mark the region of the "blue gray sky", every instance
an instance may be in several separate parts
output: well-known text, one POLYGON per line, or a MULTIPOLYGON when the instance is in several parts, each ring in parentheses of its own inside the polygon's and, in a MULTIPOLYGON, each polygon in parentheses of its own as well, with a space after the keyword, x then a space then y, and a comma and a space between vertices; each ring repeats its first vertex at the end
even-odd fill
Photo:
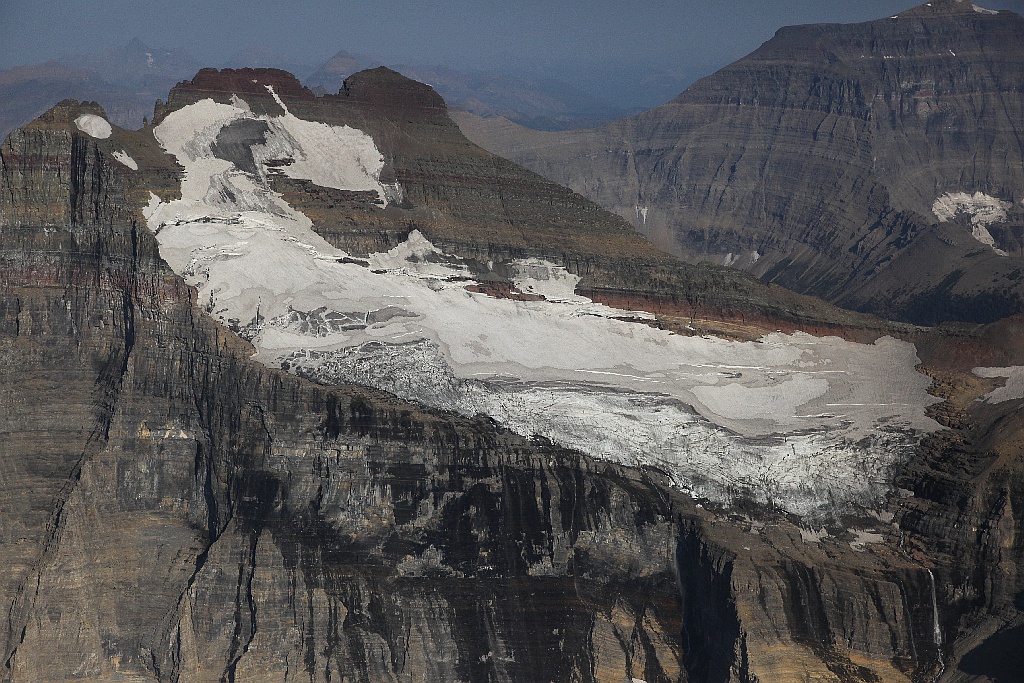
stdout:
MULTIPOLYGON (((373 0, 275 0, 191 0, 157 2, 153 0, 0 0, 0 69, 123 45, 135 36, 151 47, 186 51, 205 64, 219 66, 240 51, 259 47, 308 64, 319 64, 341 49, 379 58, 382 62, 448 66, 460 70, 495 70, 576 81, 584 87, 643 78, 645 74, 672 71, 698 76, 709 73, 753 50, 783 25, 826 22, 857 22, 891 15, 915 4, 914 0, 594 0, 373 0)), ((1009 9, 1024 15, 1024 0, 977 0, 990 9, 1009 9)))

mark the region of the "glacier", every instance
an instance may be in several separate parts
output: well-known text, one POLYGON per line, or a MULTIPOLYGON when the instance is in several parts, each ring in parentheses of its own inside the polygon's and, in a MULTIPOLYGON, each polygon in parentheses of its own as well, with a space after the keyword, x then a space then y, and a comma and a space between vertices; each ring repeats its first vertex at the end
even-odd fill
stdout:
POLYGON ((914 370, 918 362, 914 345, 885 336, 869 345, 800 333, 774 333, 752 342, 679 335, 651 326, 651 313, 612 308, 575 294, 579 277, 541 258, 510 262, 516 288, 541 298, 532 302, 495 297, 466 289, 475 282, 458 256, 443 253, 417 230, 391 251, 356 260, 318 236, 311 221, 270 188, 267 175, 279 172, 338 189, 376 191, 380 207, 400 188, 384 186, 378 178, 384 161, 370 136, 359 130, 296 118, 268 87, 285 112, 283 116, 257 115, 237 96, 229 105, 206 99, 169 113, 153 131, 158 141, 184 168, 180 199, 162 200, 154 194, 144 213, 168 265, 199 291, 199 302, 215 318, 252 341, 258 361, 326 384, 359 383, 429 406, 470 416, 484 414, 511 430, 619 463, 657 468, 698 499, 726 504, 745 497, 811 519, 879 504, 891 489, 891 470, 908 455, 922 434, 939 428, 924 412, 936 399, 926 393, 931 380, 914 370), (222 153, 217 141, 226 134, 242 139, 258 130, 243 161, 222 153))

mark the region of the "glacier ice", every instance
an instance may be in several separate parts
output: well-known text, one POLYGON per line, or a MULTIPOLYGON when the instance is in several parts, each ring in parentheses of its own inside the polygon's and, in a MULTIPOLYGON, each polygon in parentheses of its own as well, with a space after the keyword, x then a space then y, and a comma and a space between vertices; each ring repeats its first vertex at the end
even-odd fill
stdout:
POLYGON ((753 342, 682 336, 646 324, 652 314, 605 307, 575 293, 579 277, 543 259, 522 259, 507 264, 519 289, 543 298, 531 301, 498 298, 467 290, 471 275, 456 257, 445 255, 416 230, 391 251, 356 260, 319 237, 308 218, 290 206, 267 185, 268 162, 288 157, 290 169, 314 182, 376 190, 384 202, 373 138, 352 128, 340 131, 292 116, 258 117, 237 97, 229 105, 204 100, 170 113, 153 134, 185 169, 180 199, 163 202, 154 195, 144 212, 166 262, 199 291, 199 301, 213 317, 246 335, 257 349, 256 360, 326 383, 362 383, 429 406, 472 416, 483 413, 512 430, 620 463, 657 467, 696 497, 727 503, 743 496, 811 518, 878 501, 890 488, 890 470, 935 423, 924 415, 929 379, 914 371, 918 361, 914 345, 886 337, 871 344, 857 344, 833 337, 775 333, 753 342), (248 170, 214 152, 223 130, 243 120, 258 121, 248 170), (307 149, 313 139, 324 148, 318 156, 307 149))

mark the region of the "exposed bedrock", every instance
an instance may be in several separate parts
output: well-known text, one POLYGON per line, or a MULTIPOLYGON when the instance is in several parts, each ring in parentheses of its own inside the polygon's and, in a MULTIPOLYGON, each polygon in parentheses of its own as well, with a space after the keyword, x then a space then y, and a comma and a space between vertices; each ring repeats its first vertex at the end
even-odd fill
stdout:
POLYGON ((455 114, 467 135, 480 144, 576 191, 628 219, 656 244, 692 261, 706 260, 748 270, 762 279, 850 307, 925 324, 951 319, 988 322, 1023 310, 1021 233, 1024 222, 1024 150, 1018 124, 1024 111, 1022 80, 1024 19, 1010 12, 979 12, 962 0, 941 0, 894 17, 852 25, 785 26, 755 52, 701 80, 673 100, 653 110, 590 130, 540 133, 500 120, 455 114), (934 208, 937 201, 967 195, 980 201, 963 203, 947 216, 934 208), (1005 208, 1000 216, 985 212, 997 203, 1005 208))
MULTIPOLYGON (((0 562, 2 681, 338 681, 799 681, 929 680, 937 665, 929 565, 933 567, 942 629, 951 643, 998 610, 1005 617, 1019 584, 1007 544, 1020 535, 1017 518, 1001 511, 981 541, 950 532, 958 504, 918 487, 927 510, 913 528, 922 551, 905 555, 883 523, 885 543, 816 535, 763 508, 715 510, 698 507, 655 470, 622 467, 511 434, 490 421, 430 411, 365 388, 319 386, 250 361, 251 347, 202 312, 191 289, 164 264, 139 212, 147 200, 128 165, 113 159, 111 144, 124 145, 150 186, 172 197, 177 174, 142 133, 106 142, 80 133, 71 122, 83 110, 68 103, 9 138, 0 152, 0 562), (951 608, 956 567, 990 576, 960 621, 951 608), (959 538, 961 556, 930 555, 943 538, 959 538)), ((1009 487, 1004 511, 1022 499, 1018 488, 1009 487)), ((963 459, 975 447, 949 441, 963 459)))

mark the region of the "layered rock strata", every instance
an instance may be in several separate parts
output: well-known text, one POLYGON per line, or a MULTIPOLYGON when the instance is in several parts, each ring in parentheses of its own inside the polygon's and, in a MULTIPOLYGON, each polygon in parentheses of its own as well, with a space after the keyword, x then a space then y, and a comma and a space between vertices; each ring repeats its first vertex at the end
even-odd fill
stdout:
POLYGON ((1012 13, 983 11, 965 0, 939 0, 895 16, 861 24, 786 27, 752 54, 700 81, 672 101, 656 109, 591 130, 540 134, 499 120, 460 115, 463 131, 474 141, 575 190, 624 217, 660 246, 691 261, 705 260, 741 268, 791 289, 820 296, 841 305, 929 325, 946 319, 989 322, 1022 310, 1021 235, 1024 218, 1024 147, 1017 129, 1024 107, 1024 19, 1012 13))
MULTIPOLYGON (((148 130, 92 136, 100 110, 67 103, 10 137, 0 152, 0 288, 0 459, 0 551, 5 681, 120 680, 496 680, 673 681, 927 680, 957 653, 947 643, 968 643, 1009 618, 1017 579, 1007 554, 1020 530, 1013 517, 997 516, 998 534, 949 536, 957 507, 934 485, 946 463, 983 460, 984 448, 943 436, 952 456, 908 460, 904 485, 919 496, 896 510, 914 537, 903 540, 886 515, 810 531, 777 511, 740 501, 728 508, 695 504, 654 467, 624 467, 511 433, 489 420, 429 410, 369 388, 319 385, 252 361, 253 347, 210 317, 192 289, 166 265, 141 212, 153 199, 178 200, 182 173, 148 130), (962 571, 978 578, 969 593, 956 594, 962 571)), ((650 253, 615 233, 593 246, 571 240, 597 211, 563 193, 560 212, 542 214, 534 253, 524 203, 513 231, 490 183, 463 208, 454 188, 434 203, 414 199, 451 164, 425 162, 431 138, 419 128, 419 178, 382 170, 382 182, 403 187, 410 208, 379 206, 379 195, 342 195, 374 222, 346 218, 332 223, 323 201, 314 228, 369 243, 409 234, 380 218, 418 210, 434 243, 469 244, 490 230, 489 249, 551 259, 555 249, 603 264, 594 253, 619 240, 627 254, 650 253), (479 232, 461 236, 447 211, 473 217, 479 232)), ((792 310, 749 279, 666 265, 662 273, 706 272, 739 286, 690 294, 731 316, 799 324, 850 325, 813 301, 792 310)), ((986 433, 1002 459, 967 496, 980 503, 1016 466, 1005 424, 1020 404, 1010 401, 966 410, 961 434, 986 433)), ((991 368, 1020 365, 1005 328, 914 339, 926 358, 955 359, 955 345, 988 344, 991 368)), ((441 119, 422 87, 365 73, 366 91, 391 104, 391 120, 441 119)), ((673 291, 669 278, 615 290, 632 275, 613 266, 581 274, 634 301, 673 291)), ((251 109, 281 115, 269 93, 260 102, 249 92, 251 109)), ((945 369, 953 378, 971 374, 960 363, 945 369)), ((994 382, 975 376, 979 396, 994 382)), ((963 479, 954 468, 948 486, 963 479)))

